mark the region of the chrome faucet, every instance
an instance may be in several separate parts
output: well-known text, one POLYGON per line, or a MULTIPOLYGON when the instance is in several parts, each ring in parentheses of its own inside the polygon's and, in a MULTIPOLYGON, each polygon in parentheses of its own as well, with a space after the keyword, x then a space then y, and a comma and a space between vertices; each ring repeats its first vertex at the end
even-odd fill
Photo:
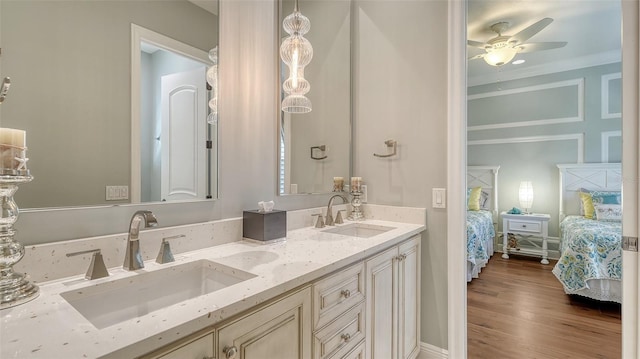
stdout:
POLYGON ((141 256, 139 244, 139 235, 141 222, 144 222, 145 228, 157 226, 157 219, 151 211, 136 211, 131 219, 124 262, 123 268, 127 270, 134 270, 143 268, 144 264, 141 256))
POLYGON ((331 197, 328 203, 327 210, 327 212, 325 220, 325 224, 329 226, 333 226, 334 224, 333 216, 332 211, 333 200, 337 197, 341 198, 345 204, 348 203, 348 199, 344 196, 339 194, 336 194, 331 197))

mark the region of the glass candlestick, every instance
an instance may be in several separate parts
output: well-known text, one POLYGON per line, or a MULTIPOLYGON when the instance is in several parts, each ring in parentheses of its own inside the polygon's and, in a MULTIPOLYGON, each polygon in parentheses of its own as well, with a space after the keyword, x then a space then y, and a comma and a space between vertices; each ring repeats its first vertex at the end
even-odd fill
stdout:
POLYGON ((11 307, 24 303, 36 298, 39 293, 39 288, 27 280, 25 274, 14 272, 13 266, 21 260, 25 253, 23 245, 14 239, 16 232, 13 227, 18 218, 19 210, 15 202, 13 197, 17 190, 19 184, 29 182, 33 179, 28 170, 5 169, 0 169, 0 287, 0 309, 11 307))
POLYGON ((362 196, 362 192, 358 191, 352 191, 350 193, 352 197, 351 203, 352 209, 351 213, 348 217, 349 220, 358 221, 360 221, 364 220, 364 216, 361 209, 362 203, 360 197, 362 196))

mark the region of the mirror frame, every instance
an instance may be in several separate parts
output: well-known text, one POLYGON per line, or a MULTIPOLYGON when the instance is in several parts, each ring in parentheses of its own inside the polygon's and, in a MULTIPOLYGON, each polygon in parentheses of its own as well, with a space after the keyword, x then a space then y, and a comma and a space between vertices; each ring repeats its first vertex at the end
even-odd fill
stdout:
MULTIPOLYGON (((277 197, 289 196, 325 195, 332 193, 332 191, 307 193, 298 193, 294 194, 280 193, 280 159, 281 157, 280 134, 282 130, 282 123, 283 111, 281 110, 282 94, 282 84, 281 80, 282 72, 282 61, 280 57, 280 46, 284 33, 281 19, 284 13, 282 6, 282 0, 276 0, 276 14, 277 18, 276 25, 276 46, 275 53, 276 75, 277 81, 275 95, 276 109, 277 113, 276 118, 277 123, 276 130, 276 151, 275 192, 277 197)), ((355 98, 354 93, 354 60, 355 52, 354 45, 355 17, 354 13, 355 7, 354 0, 348 0, 349 2, 349 69, 349 136, 349 147, 350 151, 348 158, 349 173, 345 183, 349 184, 350 177, 353 176, 354 170, 354 102, 355 98)))

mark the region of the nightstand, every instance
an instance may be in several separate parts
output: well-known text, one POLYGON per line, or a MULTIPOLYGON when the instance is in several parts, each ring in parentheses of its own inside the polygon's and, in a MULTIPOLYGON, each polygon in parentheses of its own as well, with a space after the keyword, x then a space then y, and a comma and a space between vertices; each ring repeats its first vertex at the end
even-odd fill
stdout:
POLYGON ((517 253, 541 255, 542 257, 541 264, 549 264, 548 257, 548 249, 547 245, 548 233, 548 226, 550 215, 546 214, 533 213, 527 214, 509 214, 502 211, 501 216, 503 220, 503 253, 502 258, 509 259, 508 237, 507 233, 511 233, 519 236, 534 247, 532 248, 521 248, 517 253), (530 240, 531 237, 542 237, 542 247, 530 240))

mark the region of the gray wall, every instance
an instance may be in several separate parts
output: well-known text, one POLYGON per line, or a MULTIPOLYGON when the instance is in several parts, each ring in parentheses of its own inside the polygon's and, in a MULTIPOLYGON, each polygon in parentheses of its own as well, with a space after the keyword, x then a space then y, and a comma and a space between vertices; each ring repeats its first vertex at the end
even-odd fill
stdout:
POLYGON ((447 57, 442 55, 447 47, 447 1, 359 1, 356 6, 355 77, 356 81, 355 126, 355 175, 361 176, 368 187, 368 198, 371 203, 427 208, 427 228, 422 241, 422 274, 421 341, 443 348, 447 348, 447 260, 446 209, 431 209, 431 187, 446 187, 447 111, 447 57), (398 142, 398 156, 390 158, 375 158, 372 153, 385 153, 384 141, 392 138, 398 142))
POLYGON ((518 188, 521 181, 531 180, 534 188, 533 212, 550 214, 549 236, 558 236, 559 186, 558 163, 576 163, 621 162, 621 100, 620 63, 615 63, 492 84, 476 86, 468 88, 468 165, 500 165, 499 178, 499 211, 505 211, 520 206, 518 199, 518 188), (541 124, 533 121, 546 121, 541 124))

